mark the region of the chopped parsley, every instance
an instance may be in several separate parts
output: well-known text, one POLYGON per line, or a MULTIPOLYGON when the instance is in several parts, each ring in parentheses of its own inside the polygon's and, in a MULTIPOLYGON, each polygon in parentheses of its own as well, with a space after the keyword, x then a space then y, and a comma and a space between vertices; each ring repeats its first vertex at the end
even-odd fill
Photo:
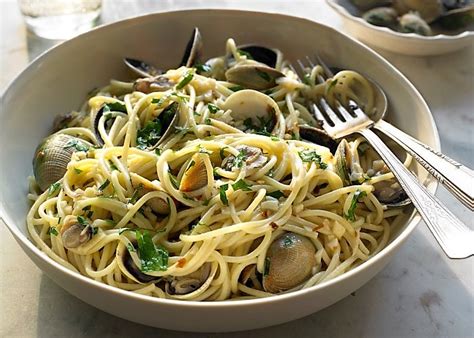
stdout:
POLYGON ((58 182, 51 184, 48 189, 48 196, 52 196, 53 195, 61 189, 61 184, 58 182))
POLYGON ((211 114, 215 114, 216 113, 220 110, 216 105, 209 103, 207 106, 209 111, 210 111, 211 114))
POLYGON ((178 189, 179 187, 179 185, 177 179, 173 174, 169 173, 169 177, 172 184, 175 189, 178 189))
POLYGON ((78 223, 85 227, 86 226, 90 225, 89 224, 86 219, 82 216, 77 216, 77 219, 78 223))
POLYGON ((304 150, 298 153, 303 162, 307 162, 309 163, 313 162, 317 164, 321 169, 325 169, 327 168, 327 164, 323 162, 322 163, 321 156, 314 150, 304 150))
POLYGON ((83 171, 82 170, 78 168, 74 168, 74 172, 77 174, 81 174, 83 171))
POLYGON ((229 205, 227 197, 226 192, 229 186, 229 184, 225 184, 219 187, 219 193, 220 199, 224 205, 228 206, 229 205))
POLYGON ((85 152, 89 150, 89 147, 78 139, 76 138, 72 138, 74 139, 70 139, 63 148, 66 149, 73 148, 77 151, 83 151, 85 152))
POLYGON ((277 137, 272 135, 271 137, 270 135, 270 138, 271 140, 276 142, 281 140, 280 139, 280 138, 277 137))
POLYGON ((241 179, 239 180, 233 184, 232 185, 233 190, 236 191, 240 189, 240 190, 247 191, 251 191, 250 185, 243 180, 241 179))
POLYGON ((270 137, 275 124, 273 118, 272 119, 273 113, 266 121, 264 117, 258 116, 257 115, 258 123, 259 124, 254 124, 252 118, 248 118, 244 120, 244 124, 248 130, 260 135, 268 136, 270 137))
POLYGON ((224 152, 227 147, 224 147, 220 149, 219 154, 221 159, 223 160, 225 157, 224 152))
POLYGON ((135 252, 136 250, 134 246, 130 243, 128 243, 127 246, 128 251, 131 252, 135 252))
POLYGON ((184 76, 182 80, 177 84, 176 89, 181 89, 183 88, 193 79, 194 75, 192 71, 188 71, 184 76))
POLYGON ((161 154, 161 149, 159 148, 155 148, 155 154, 158 156, 162 155, 161 154))
POLYGON ((238 168, 242 168, 244 164, 247 157, 247 153, 243 150, 240 150, 238 155, 234 158, 233 162, 233 166, 237 167, 238 168))
POLYGON ((206 118, 205 120, 205 124, 208 125, 212 125, 212 122, 210 118, 206 118))
POLYGON ((195 65, 195 67, 199 74, 200 73, 206 73, 211 71, 212 69, 210 65, 206 64, 199 64, 195 65))
POLYGON ((339 80, 335 79, 330 82, 328 88, 327 86, 327 91, 326 91, 327 93, 333 89, 336 85, 338 81, 339 80))
POLYGON ((101 183, 103 184, 99 186, 98 190, 100 191, 104 191, 110 183, 110 182, 107 178, 104 183, 101 183))
POLYGON ((119 102, 114 102, 112 103, 106 103, 103 107, 103 111, 106 112, 113 111, 117 111, 125 113, 127 113, 126 105, 119 102))
POLYGON ((138 247, 138 254, 140 258, 141 264, 141 271, 145 272, 154 271, 165 271, 168 267, 168 263, 169 253, 164 247, 155 245, 150 234, 145 230, 143 231, 135 230, 138 247))
POLYGON ((291 247, 294 242, 294 238, 292 237, 286 236, 283 240, 283 246, 284 248, 288 248, 291 247))
POLYGON ((173 102, 161 112, 161 114, 153 120, 147 122, 143 128, 137 131, 137 148, 144 150, 144 149, 154 146, 160 139, 163 135, 166 129, 171 123, 174 117, 177 112, 178 106, 178 102, 173 102))
POLYGON ((266 195, 278 199, 285 196, 283 192, 279 190, 272 192, 267 192, 266 195))
POLYGON ((48 234, 54 236, 56 236, 60 233, 58 232, 56 227, 50 227, 48 230, 48 234))
POLYGON ((365 191, 360 191, 362 190, 357 189, 354 194, 349 208, 347 214, 344 215, 346 219, 347 219, 353 222, 353 221, 357 220, 355 218, 355 212, 357 205, 357 203, 359 200, 367 195, 365 191))
POLYGON ((304 76, 302 82, 307 85, 311 85, 311 78, 310 74, 306 73, 308 74, 304 74, 304 76))

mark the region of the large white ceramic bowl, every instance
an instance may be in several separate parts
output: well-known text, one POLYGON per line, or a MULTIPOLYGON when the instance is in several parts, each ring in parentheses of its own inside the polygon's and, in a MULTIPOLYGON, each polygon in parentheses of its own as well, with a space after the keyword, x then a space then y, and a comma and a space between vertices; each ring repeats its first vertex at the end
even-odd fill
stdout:
POLYGON ((385 27, 381 27, 370 24, 360 17, 360 11, 352 4, 350 0, 325 0, 341 17, 346 28, 349 33, 358 39, 374 47, 401 54, 416 56, 424 56, 444 54, 458 50, 474 44, 474 25, 469 26, 465 31, 455 35, 440 34, 432 36, 423 36, 412 33, 408 34, 404 33, 400 33, 385 27))
POLYGON ((326 26, 300 18, 274 14, 226 10, 191 10, 184 11, 150 14, 101 27, 64 43, 37 58, 10 85, 2 97, 2 110, 0 114, 0 214, 15 239, 35 264, 60 286, 82 300, 102 310, 123 318, 148 325, 169 329, 191 331, 233 331, 264 327, 281 323, 308 315, 332 304, 353 292, 369 280, 387 264, 419 222, 418 216, 407 215, 406 223, 394 231, 389 245, 372 259, 346 274, 318 286, 292 293, 264 299, 200 303, 158 299, 131 293, 105 285, 70 271, 54 262, 32 244, 27 235, 25 218, 29 205, 27 198, 27 178, 32 172, 31 161, 35 147, 48 132, 55 115, 78 107, 90 89, 108 83, 110 78, 122 79, 126 77, 126 70, 121 60, 124 55, 151 61, 165 68, 175 66, 179 61, 185 44, 193 27, 198 25, 204 38, 206 56, 223 54, 225 39, 233 37, 240 43, 254 42, 280 48, 291 59, 319 51, 331 64, 361 71, 376 81, 387 91, 392 121, 402 129, 438 150, 439 141, 435 125, 429 110, 421 96, 402 74, 381 57, 358 42, 326 26))

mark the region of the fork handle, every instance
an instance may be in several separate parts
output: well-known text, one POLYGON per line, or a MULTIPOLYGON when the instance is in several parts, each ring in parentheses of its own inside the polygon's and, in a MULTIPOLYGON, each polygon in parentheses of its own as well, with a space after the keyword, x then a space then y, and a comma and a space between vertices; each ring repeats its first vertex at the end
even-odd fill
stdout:
POLYGON ((466 258, 474 254, 474 232, 465 225, 454 215, 432 194, 421 184, 418 180, 398 159, 393 153, 375 133, 369 129, 363 129, 358 131, 378 153, 382 158, 398 180, 400 184, 407 194, 434 236, 448 257, 457 259, 466 258))
POLYGON ((463 165, 453 160, 441 153, 436 151, 419 141, 398 129, 384 120, 380 120, 373 126, 377 129, 392 139, 400 145, 409 153, 432 175, 440 182, 459 200, 470 210, 474 212, 474 171, 463 165))

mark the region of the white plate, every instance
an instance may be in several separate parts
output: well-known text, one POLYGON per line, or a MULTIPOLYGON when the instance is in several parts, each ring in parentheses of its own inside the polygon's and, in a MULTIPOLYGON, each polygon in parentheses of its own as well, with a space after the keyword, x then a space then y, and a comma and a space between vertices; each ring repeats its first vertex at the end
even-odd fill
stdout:
MULTIPOLYGON (((258 328, 278 324, 308 315, 332 304, 359 288, 384 267, 419 222, 419 216, 407 215, 405 224, 394 231, 389 245, 372 259, 353 270, 318 286, 292 293, 264 299, 205 303, 166 300, 135 294, 105 285, 70 271, 56 263, 34 246, 27 236, 25 217, 29 208, 26 179, 32 172, 31 160, 36 146, 49 131, 55 115, 78 107, 92 88, 106 84, 111 78, 126 79, 126 69, 121 60, 125 56, 143 59, 165 68, 177 65, 193 27, 198 26, 203 34, 206 57, 224 53, 224 43, 228 37, 234 37, 238 43, 258 43, 279 48, 292 60, 317 51, 333 65, 361 71, 379 83, 387 91, 392 119, 399 127, 434 148, 439 150, 439 139, 432 116, 422 97, 403 75, 376 53, 354 40, 326 26, 303 19, 274 14, 227 10, 190 10, 176 12, 157 13, 113 23, 77 37, 60 45, 39 57, 12 82, 4 94, 0 116, 0 142, 2 146, 0 156, 0 214, 15 238, 34 263, 59 285, 85 302, 117 316, 148 325, 176 330, 197 331, 232 331, 258 328)), ((419 179, 427 179, 424 173, 419 179)))
POLYGON ((352 35, 358 39, 374 47, 397 53, 416 56, 423 56, 444 54, 458 50, 474 44, 474 27, 470 26, 469 29, 456 35, 450 35, 440 34, 432 36, 423 36, 412 33, 400 33, 385 27, 381 27, 370 24, 357 15, 359 12, 354 5, 351 4, 350 0, 326 0, 327 3, 340 15, 347 30, 352 35))

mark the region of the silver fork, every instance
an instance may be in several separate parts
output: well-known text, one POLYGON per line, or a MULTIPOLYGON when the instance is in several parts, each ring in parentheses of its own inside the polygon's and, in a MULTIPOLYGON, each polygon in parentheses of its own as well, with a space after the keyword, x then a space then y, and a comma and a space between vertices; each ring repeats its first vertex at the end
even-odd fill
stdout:
MULTIPOLYGON (((322 98, 319 102, 323 110, 322 112, 314 102, 310 105, 312 111, 316 118, 322 122, 322 126, 329 135, 337 139, 355 133, 361 134, 382 158, 398 180, 443 250, 449 258, 457 259, 466 258, 474 254, 474 232, 465 225, 453 214, 432 194, 421 184, 418 180, 398 159, 379 137, 370 129, 375 123, 366 116, 366 114, 353 103, 352 115, 336 100, 336 112, 322 98)), ((304 64, 299 60, 297 61, 303 73, 307 73, 304 64)), ((311 67, 315 66, 311 59, 306 57, 311 67)), ((325 81, 321 77, 318 81, 325 81)))

